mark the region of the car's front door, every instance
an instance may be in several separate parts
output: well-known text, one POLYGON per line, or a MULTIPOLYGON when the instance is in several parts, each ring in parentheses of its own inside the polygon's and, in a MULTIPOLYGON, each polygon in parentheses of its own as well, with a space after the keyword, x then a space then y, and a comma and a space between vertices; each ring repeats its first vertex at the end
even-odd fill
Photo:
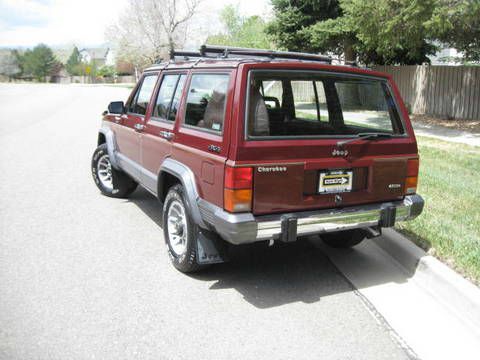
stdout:
POLYGON ((126 105, 126 113, 122 115, 120 120, 114 129, 118 153, 118 159, 123 169, 137 179, 141 179, 141 163, 140 152, 141 134, 145 127, 145 117, 150 100, 158 77, 158 73, 145 74, 139 83, 135 91, 130 98, 126 105))
POLYGON ((175 122, 184 90, 185 81, 187 76, 185 72, 164 72, 161 81, 160 86, 153 100, 153 107, 151 111, 151 116, 146 118, 145 126, 141 141, 141 158, 144 171, 142 182, 148 188, 156 194, 157 178, 161 165, 166 157, 170 156, 174 134, 174 130, 175 122))

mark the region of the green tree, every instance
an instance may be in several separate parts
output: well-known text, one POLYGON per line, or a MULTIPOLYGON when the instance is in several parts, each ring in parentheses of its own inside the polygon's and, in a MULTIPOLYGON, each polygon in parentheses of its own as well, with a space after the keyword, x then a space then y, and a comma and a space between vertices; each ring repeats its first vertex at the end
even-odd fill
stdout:
POLYGON ((82 75, 83 72, 82 59, 81 55, 77 47, 75 46, 72 51, 72 52, 65 65, 65 67, 68 73, 73 76, 76 75, 82 75))
POLYGON ((267 33, 271 35, 277 45, 284 49, 291 51, 326 52, 341 53, 345 52, 349 54, 349 60, 354 60, 351 41, 353 37, 347 29, 341 29, 335 22, 335 28, 331 27, 333 20, 341 18, 342 10, 338 0, 305 0, 301 1, 281 0, 272 0, 274 15, 274 19, 268 24, 267 33), (319 24, 322 24, 325 36, 321 41, 320 36, 320 30, 315 32, 313 27, 319 24), (312 35, 316 35, 316 40, 312 41, 312 35))
POLYGON ((392 64, 419 64, 429 60, 426 56, 435 52, 435 47, 429 42, 431 38, 428 26, 428 22, 431 18, 434 9, 439 0, 424 0, 420 1, 404 0, 305 0, 301 1, 273 0, 275 19, 268 25, 268 31, 274 38, 277 44, 290 50, 320 52, 328 52, 344 56, 347 61, 357 60, 357 56, 366 63, 392 64))
POLYGON ((39 44, 31 50, 27 50, 22 56, 22 70, 25 75, 30 75, 34 77, 39 81, 45 81, 46 76, 53 75, 52 71, 57 68, 58 62, 55 57, 51 49, 47 46, 43 44, 39 44))
POLYGON ((343 12, 344 26, 354 33, 357 41, 355 47, 360 56, 361 60, 367 63, 386 64, 419 64, 430 61, 427 56, 435 53, 436 47, 428 42, 429 36, 427 22, 431 19, 433 10, 438 0, 424 0, 420 1, 404 0, 342 0, 341 5, 343 12))
POLYGON ((207 43, 213 45, 223 45, 254 48, 268 48, 272 47, 272 44, 265 32, 266 23, 261 17, 257 16, 245 17, 240 15, 237 8, 231 5, 225 6, 220 15, 220 18, 226 30, 225 33, 216 34, 208 37, 207 43))
POLYGON ((113 66, 107 65, 103 65, 103 66, 99 68, 96 74, 97 76, 102 77, 111 77, 115 76, 115 67, 113 66))
POLYGON ((435 7, 432 18, 427 22, 427 26, 431 34, 432 39, 436 39, 450 46, 455 48, 463 53, 467 61, 480 61, 480 1, 476 0, 438 0, 439 6, 435 7))

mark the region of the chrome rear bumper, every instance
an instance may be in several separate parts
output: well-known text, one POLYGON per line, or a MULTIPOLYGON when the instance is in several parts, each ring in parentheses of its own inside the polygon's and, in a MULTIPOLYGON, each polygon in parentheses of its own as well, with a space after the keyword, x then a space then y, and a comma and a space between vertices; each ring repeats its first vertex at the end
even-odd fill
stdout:
POLYGON ((291 241, 293 237, 352 229, 376 226, 385 227, 392 227, 396 221, 410 220, 418 216, 423 211, 424 201, 420 195, 410 195, 399 201, 372 204, 336 209, 331 209, 260 216, 255 216, 250 213, 231 214, 218 207, 201 199, 198 203, 203 220, 208 224, 225 240, 233 244, 241 244, 272 239, 280 239, 286 241, 291 241))

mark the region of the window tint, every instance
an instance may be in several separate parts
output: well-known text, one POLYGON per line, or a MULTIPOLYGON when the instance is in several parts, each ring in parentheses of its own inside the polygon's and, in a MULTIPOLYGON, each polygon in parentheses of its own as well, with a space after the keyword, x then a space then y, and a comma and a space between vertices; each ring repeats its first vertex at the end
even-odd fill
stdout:
POLYGON ((185 83, 186 77, 186 75, 180 75, 180 77, 178 81, 173 99, 170 108, 167 119, 171 121, 175 121, 181 99, 182 94, 185 83))
POLYGON ((185 118, 185 124, 193 126, 221 132, 223 128, 225 109, 226 92, 228 87, 229 75, 225 74, 193 74, 188 94, 185 118))
POLYGON ((157 80, 157 75, 149 75, 145 76, 132 101, 129 106, 128 111, 129 112, 141 115, 145 115, 154 88, 157 80))
POLYGON ((178 81, 179 75, 175 74, 169 75, 164 75, 160 87, 158 94, 156 104, 153 113, 153 117, 158 117, 163 119, 167 119, 168 112, 173 95, 178 81))

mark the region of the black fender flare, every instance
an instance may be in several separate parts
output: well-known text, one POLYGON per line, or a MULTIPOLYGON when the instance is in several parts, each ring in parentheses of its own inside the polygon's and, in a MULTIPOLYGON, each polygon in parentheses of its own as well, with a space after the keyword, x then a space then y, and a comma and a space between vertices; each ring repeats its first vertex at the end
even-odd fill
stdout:
POLYGON ((105 143, 107 144, 107 149, 110 160, 111 163, 114 168, 118 170, 121 170, 116 155, 117 147, 114 133, 110 128, 106 127, 103 127, 99 129, 99 133, 103 135, 105 139, 105 143))
POLYGON ((183 187, 185 192, 187 204, 190 210, 192 218, 196 224, 202 228, 207 229, 208 228, 202 217, 198 204, 199 196, 194 174, 190 168, 183 164, 171 158, 166 158, 161 166, 158 177, 158 197, 162 192, 163 188, 162 177, 162 173, 168 173, 174 176, 179 180, 183 187))

